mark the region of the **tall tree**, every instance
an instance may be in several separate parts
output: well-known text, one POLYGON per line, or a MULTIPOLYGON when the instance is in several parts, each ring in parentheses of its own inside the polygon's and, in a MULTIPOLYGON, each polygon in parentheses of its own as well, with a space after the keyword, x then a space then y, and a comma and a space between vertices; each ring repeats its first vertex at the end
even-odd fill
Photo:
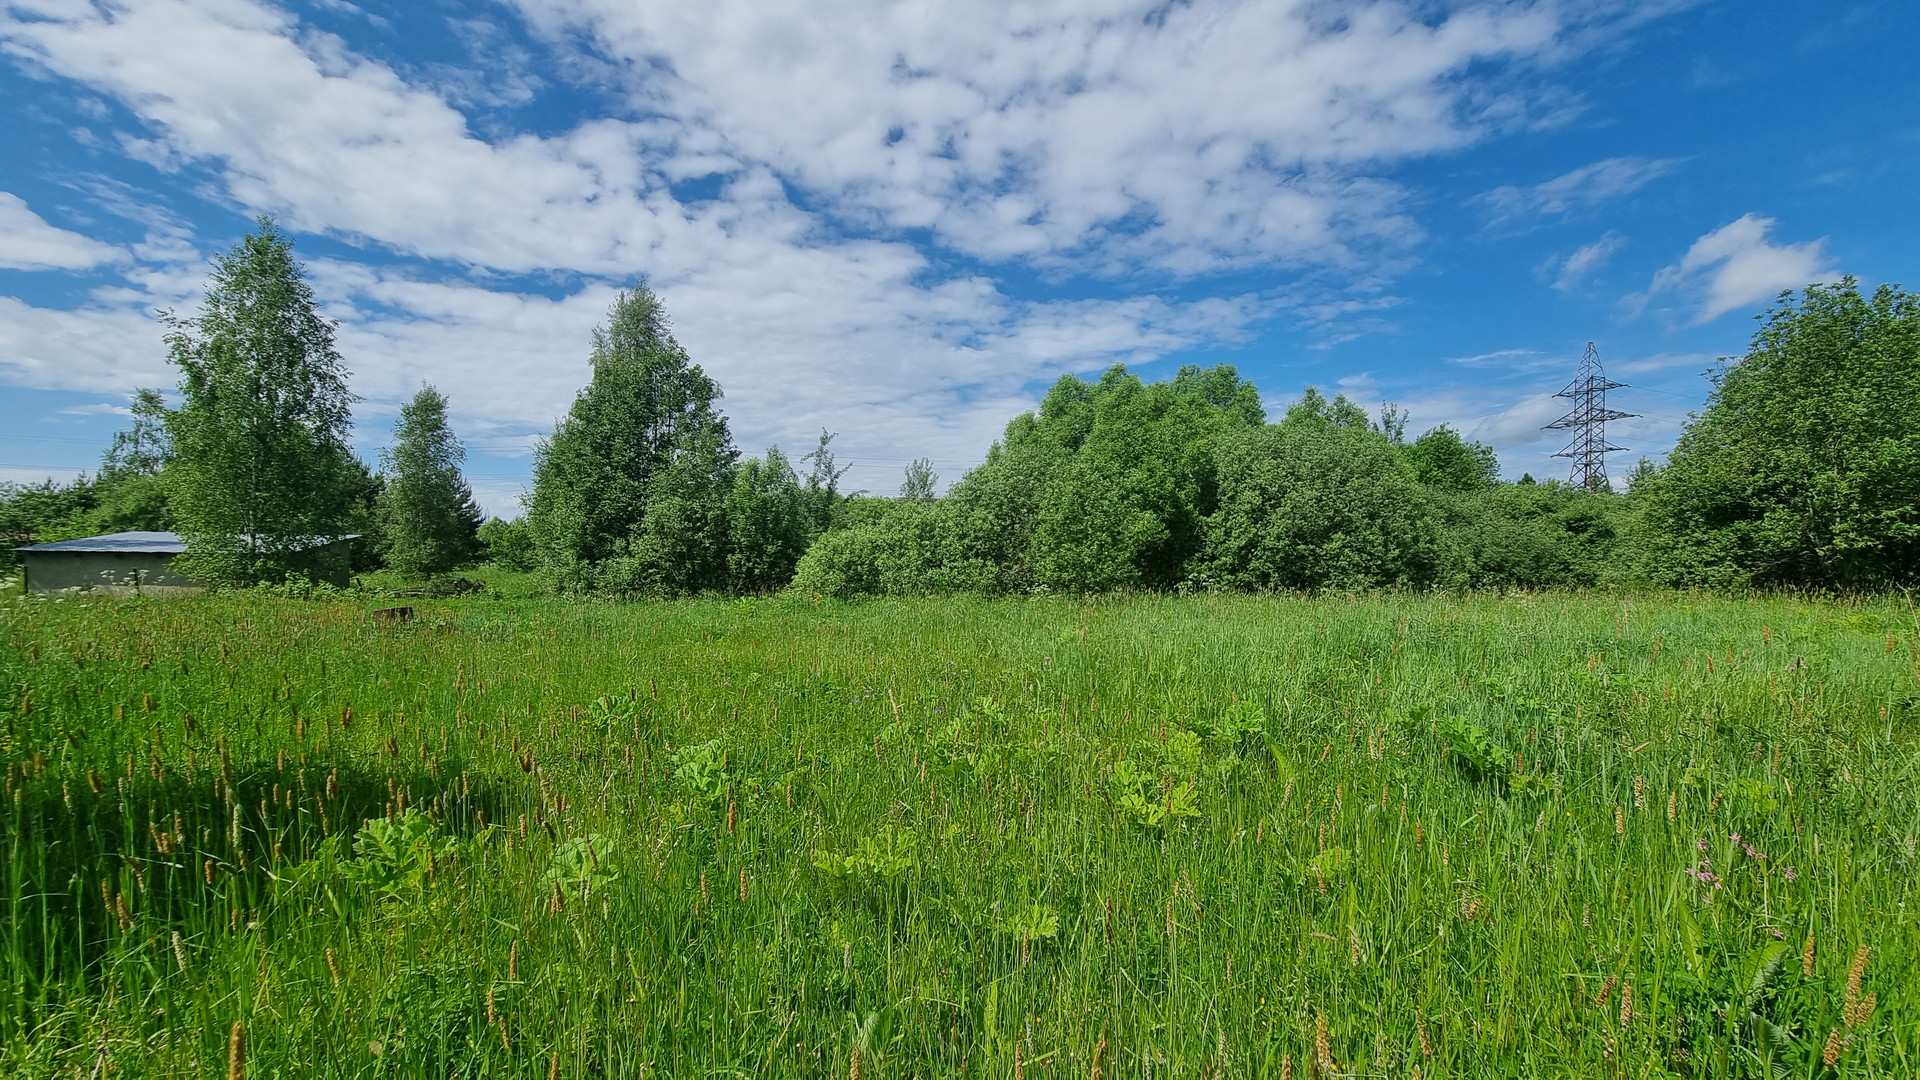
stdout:
POLYGON ((823 429, 814 450, 802 456, 801 461, 811 463, 811 469, 806 481, 807 501, 814 531, 821 532, 835 525, 848 496, 843 497, 839 490, 840 481, 851 466, 839 465, 830 444, 837 434, 823 429))
POLYGON ((428 578, 473 560, 479 553, 478 537, 481 515, 460 469, 466 453, 447 422, 447 399, 430 385, 424 385, 403 408, 394 432, 394 444, 383 455, 383 486, 376 505, 377 520, 386 545, 387 565, 408 579, 428 578))
POLYGON ((728 574, 732 589, 741 592, 766 593, 785 586, 814 535, 805 493, 790 463, 777 447, 770 447, 763 459, 748 458, 735 473, 734 482, 725 507, 729 533, 728 574))
POLYGON ((900 498, 916 501, 932 501, 936 496, 939 478, 934 469, 932 460, 924 457, 912 460, 906 468, 904 480, 900 490, 900 498))
POLYGON ((366 471, 348 448, 353 396, 347 389, 345 369, 334 343, 334 324, 321 316, 289 237, 264 216, 255 230, 215 261, 199 314, 187 319, 167 314, 169 359, 181 372, 181 407, 167 414, 166 428, 173 454, 167 487, 187 548, 180 569, 207 580, 244 584, 308 567, 313 541, 357 528, 366 471))
MULTIPOLYGON (((592 586, 595 566, 611 558, 633 556, 642 540, 656 479, 686 453, 703 462, 736 459, 725 417, 715 405, 722 392, 673 338, 660 299, 643 283, 616 296, 606 324, 593 332, 592 376, 550 438, 536 451, 533 489, 527 500, 527 519, 544 563, 565 585, 592 586)), ((662 498, 678 499, 701 487, 697 475, 683 475, 662 498)), ((683 471, 698 474, 703 466, 689 463, 683 471)))
MULTIPOLYGON (((1465 440, 1452 426, 1443 424, 1426 432, 1409 445, 1396 435, 1396 429, 1387 427, 1386 433, 1412 467, 1419 481, 1433 487, 1454 491, 1482 490, 1499 482, 1499 463, 1494 449, 1485 443, 1465 440)), ((1404 432, 1404 420, 1397 431, 1404 432)))
POLYGON ((1689 425, 1663 469, 1635 483, 1633 494, 1644 498, 1667 576, 1686 582, 1807 583, 1855 588, 1920 582, 1920 297, 1886 285, 1869 297, 1849 277, 1838 283, 1808 286, 1798 299, 1784 292, 1741 358, 1722 364, 1705 410, 1689 425))

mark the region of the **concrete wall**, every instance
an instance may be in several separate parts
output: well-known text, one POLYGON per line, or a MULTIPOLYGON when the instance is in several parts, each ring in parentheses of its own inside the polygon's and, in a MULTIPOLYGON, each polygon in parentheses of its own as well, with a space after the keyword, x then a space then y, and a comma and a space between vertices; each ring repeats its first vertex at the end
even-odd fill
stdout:
POLYGON ((160 595, 200 590, 196 582, 178 577, 169 571, 174 554, 151 552, 132 553, 85 551, 55 551, 51 552, 21 552, 19 556, 25 569, 25 586, 29 592, 52 593, 71 590, 98 591, 113 595, 138 593, 160 595))
MULTIPOLYGON (((201 584, 171 573, 172 553, 142 552, 61 551, 43 552, 21 551, 19 555, 25 570, 25 588, 34 593, 54 593, 72 590, 100 592, 109 595, 166 595, 202 592, 201 584)), ((302 552, 297 560, 314 580, 345 588, 350 582, 349 556, 351 541, 343 540, 302 552)))

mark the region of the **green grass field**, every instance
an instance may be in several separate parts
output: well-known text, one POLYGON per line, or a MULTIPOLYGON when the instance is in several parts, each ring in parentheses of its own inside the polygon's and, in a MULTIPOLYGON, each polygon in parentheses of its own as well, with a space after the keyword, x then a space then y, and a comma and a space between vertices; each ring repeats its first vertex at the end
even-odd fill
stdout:
POLYGON ((841 606, 792 600, 619 605, 528 599, 417 600, 411 623, 376 623, 367 603, 233 596, 177 601, 1 601, 5 855, 0 865, 0 1071, 10 1076, 649 1076, 1024 1077, 1920 1075, 1920 630, 1910 603, 1576 593, 1512 597, 954 599, 841 606))

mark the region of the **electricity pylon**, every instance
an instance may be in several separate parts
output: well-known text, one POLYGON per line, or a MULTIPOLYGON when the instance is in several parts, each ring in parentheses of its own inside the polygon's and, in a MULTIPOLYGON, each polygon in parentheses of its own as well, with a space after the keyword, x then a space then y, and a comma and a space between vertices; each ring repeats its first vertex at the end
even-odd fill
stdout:
POLYGON ((1605 422, 1639 415, 1609 409, 1606 400, 1607 391, 1627 387, 1624 383, 1610 380, 1604 374, 1594 343, 1588 342, 1576 378, 1555 396, 1572 400, 1574 408, 1542 430, 1568 429, 1573 432, 1572 439, 1565 449, 1552 456, 1572 459, 1569 482, 1575 486, 1595 490, 1609 490, 1611 486, 1606 471, 1604 454, 1628 449, 1608 442, 1605 433, 1605 422))

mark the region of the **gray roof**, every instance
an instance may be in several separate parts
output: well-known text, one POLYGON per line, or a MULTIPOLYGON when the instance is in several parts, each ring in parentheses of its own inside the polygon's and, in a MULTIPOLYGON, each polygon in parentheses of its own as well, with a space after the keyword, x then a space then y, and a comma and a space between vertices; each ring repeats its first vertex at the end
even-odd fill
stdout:
MULTIPOLYGON (((17 552, 78 552, 179 554, 185 550, 185 540, 175 532, 149 531, 129 531, 124 532, 18 548, 17 552)), ((356 538, 354 534, 333 537, 302 538, 293 545, 295 550, 324 545, 337 541, 356 538)))
POLYGON ((178 554, 185 550, 184 540, 177 533, 154 531, 130 531, 19 548, 19 552, 98 552, 121 553, 165 553, 178 554))

